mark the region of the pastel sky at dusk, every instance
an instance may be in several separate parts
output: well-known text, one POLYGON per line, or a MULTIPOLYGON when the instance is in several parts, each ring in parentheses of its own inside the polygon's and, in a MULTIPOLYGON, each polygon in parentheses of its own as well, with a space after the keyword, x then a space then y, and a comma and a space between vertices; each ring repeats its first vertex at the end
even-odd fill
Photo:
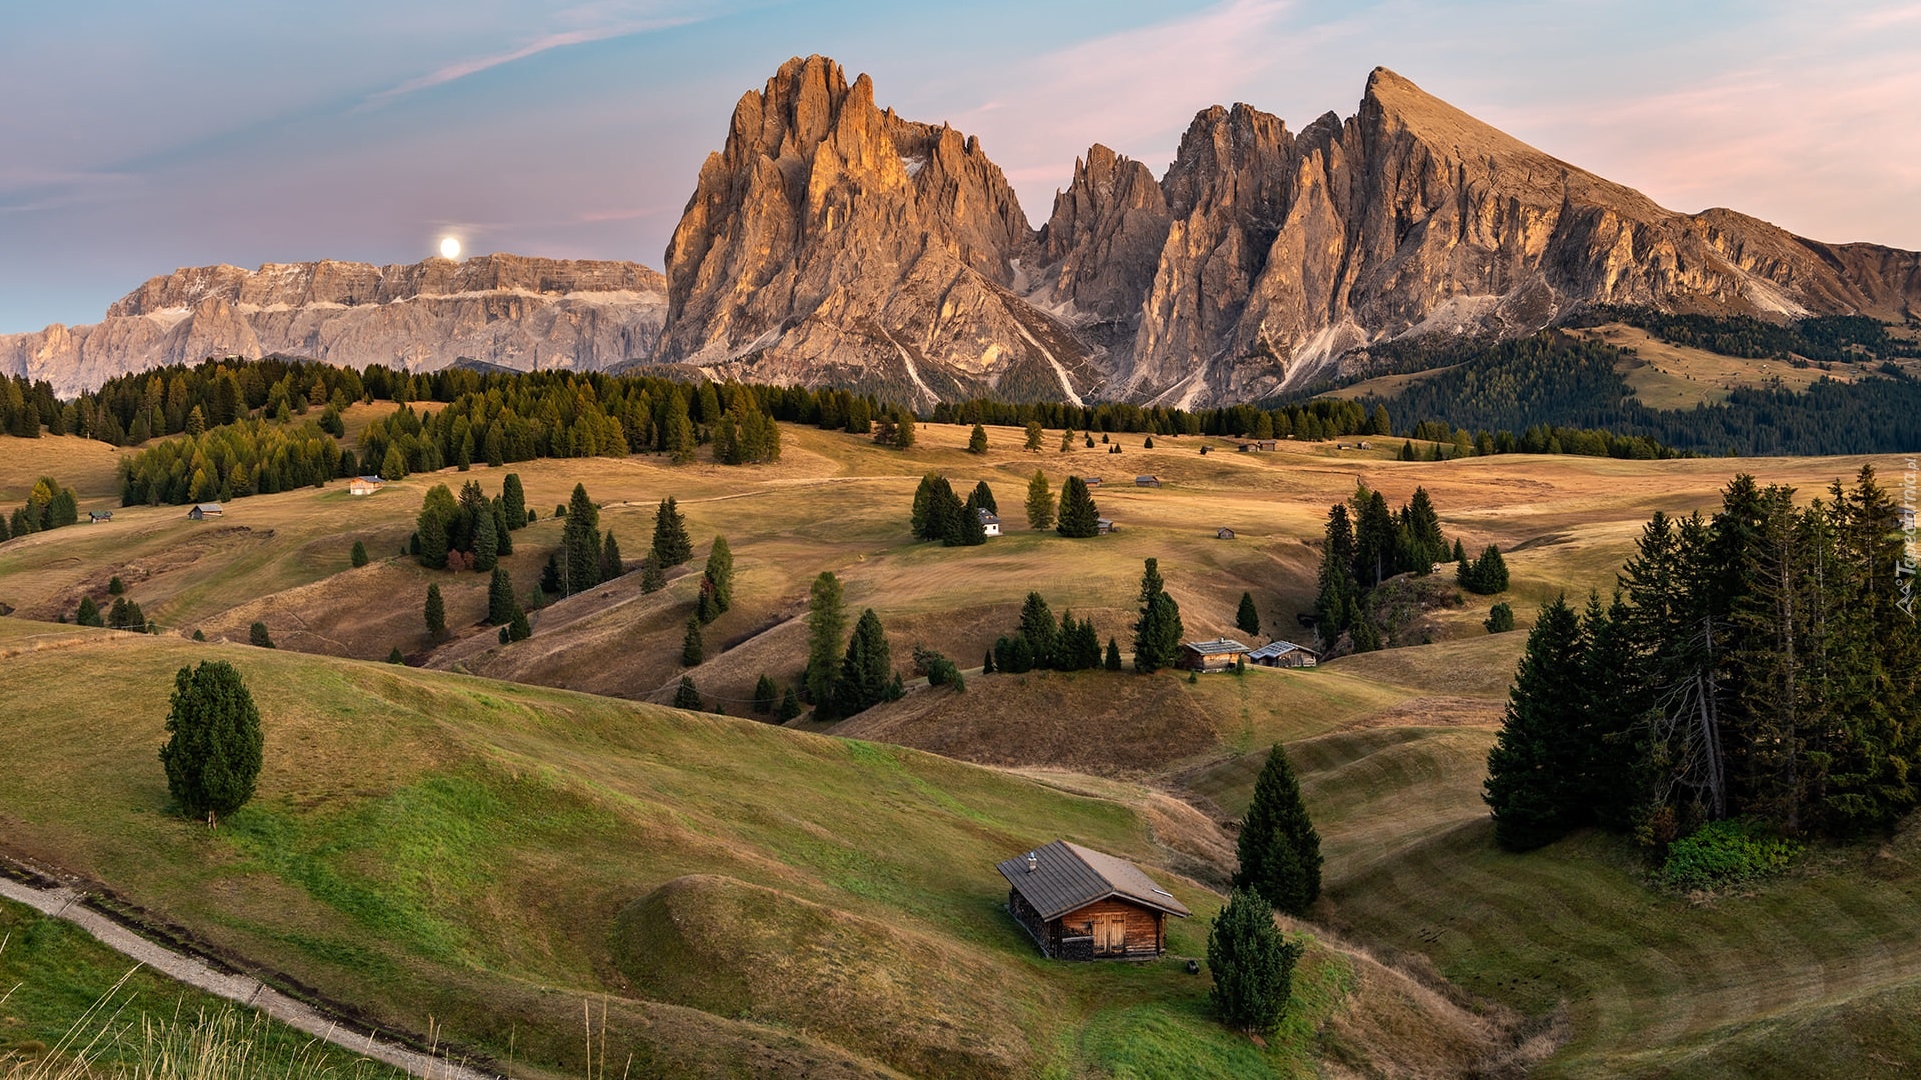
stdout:
POLYGON ((384 263, 425 259, 449 233, 477 252, 632 259, 657 268, 705 153, 718 148, 735 101, 791 56, 822 53, 874 78, 877 100, 916 120, 949 122, 982 140, 1038 227, 1078 156, 1097 141, 1163 170, 1196 110, 1243 100, 1300 127, 1324 111, 1352 114, 1370 68, 1386 64, 1435 94, 1552 154, 1640 190, 1677 211, 1729 205, 1817 239, 1921 246, 1921 3, 1473 3, 1070 0, 954 4, 490 0, 148 3, 8 4, 0 41, 0 333, 98 320, 106 305, 150 276, 179 266, 339 258, 384 263))

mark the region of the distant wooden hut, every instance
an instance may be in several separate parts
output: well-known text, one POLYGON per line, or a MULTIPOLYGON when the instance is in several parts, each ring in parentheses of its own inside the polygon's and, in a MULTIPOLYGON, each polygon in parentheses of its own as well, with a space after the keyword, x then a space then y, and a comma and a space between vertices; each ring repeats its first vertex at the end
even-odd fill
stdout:
POLYGON ((1216 532, 1217 539, 1228 540, 1236 539, 1236 534, 1233 529, 1226 527, 1221 527, 1216 532))
POLYGON ((1102 482, 1102 478, 1098 476, 1087 476, 1082 478, 1085 485, 1091 488, 1100 486, 1102 482))
POLYGON ((1138 487, 1151 487, 1160 488, 1161 482, 1156 475, 1141 475, 1136 477, 1135 482, 1138 487))
POLYGON ((113 511, 89 511, 89 524, 112 521, 113 516, 113 511))
POLYGON ((1111 519, 1103 518, 1097 518, 1097 535, 1106 535, 1111 533, 1115 527, 1114 523, 1111 519))
POLYGON ((989 537, 997 537, 1002 535, 1001 522, 998 516, 984 508, 977 508, 982 523, 985 535, 989 537))
POLYGON ((379 476, 356 476, 349 481, 349 494, 355 496, 363 496, 370 495, 380 490, 385 485, 385 481, 379 476))
POLYGON ((1286 641, 1276 640, 1247 654, 1248 662, 1262 666, 1294 668, 1315 667, 1318 662, 1318 654, 1313 650, 1286 641))
POLYGON ((1247 645, 1232 639, 1218 638, 1210 641, 1184 643, 1177 665, 1181 669, 1197 671, 1218 671, 1232 668, 1250 652, 1247 645))
POLYGON ((1191 912, 1132 863, 1060 839, 1026 854, 1001 862, 997 868, 1010 885, 1007 909, 1047 957, 1068 960, 1119 959, 1153 960, 1164 953, 1166 917, 1187 918, 1191 912))
POLYGON ((187 517, 192 520, 201 520, 221 517, 223 513, 223 506, 217 502, 196 504, 187 513, 187 517))

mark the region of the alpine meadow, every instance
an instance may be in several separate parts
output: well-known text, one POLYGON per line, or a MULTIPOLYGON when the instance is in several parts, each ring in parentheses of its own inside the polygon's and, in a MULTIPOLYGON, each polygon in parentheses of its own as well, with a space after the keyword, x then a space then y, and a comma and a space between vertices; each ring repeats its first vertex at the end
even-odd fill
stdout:
MULTIPOLYGON (((625 5, 452 12, 428 50, 408 20, 341 11, 267 14, 230 65, 131 7, 101 37, 128 72, 46 67, 81 26, 53 11, 0 53, 44 84, 48 109, 2 134, 33 168, 0 178, 0 236, 56 228, 78 250, 146 206, 127 251, 181 259, 368 258, 185 266, 145 281, 92 322, 0 336, 0 1080, 729 1077, 1314 1078, 1902 1078, 1921 1072, 1921 650, 1914 595, 1921 416, 1921 252, 1813 239, 1733 210, 1674 211, 1706 178, 1797 222, 1848 209, 1917 228, 1876 194, 1909 158, 1787 179, 1743 128, 1775 98, 1751 86, 1675 147, 1655 138, 1742 79, 1685 18, 1652 13, 1630 41, 1612 4, 1511 28, 1457 16, 1533 60, 1469 77, 1425 14, 1241 5, 979 11, 938 25, 917 8, 854 32, 839 4, 638 16, 625 5), (1166 101, 1189 93, 1320 94, 1296 38, 1343 60, 1378 50, 1530 134, 1644 177, 1649 194, 1580 169, 1375 66, 1355 107, 1295 127, 1253 105, 1166 101), (135 72, 174 89, 179 130, 128 130, 135 72), (1096 142, 1071 160, 1049 110, 1139 144, 1152 166, 1096 142), (229 71, 215 118, 172 67, 229 71), (792 47, 824 36, 869 59, 874 78, 792 47), (1048 42, 978 43, 979 30, 1018 18, 1048 42), (1699 73, 1655 63, 1662 33, 1701 54, 1699 73), (1599 134, 1620 115, 1650 126, 1645 147, 1599 134), (511 238, 566 258, 486 252, 511 238)), ((1806 107, 1861 99, 1868 71, 1806 34, 1806 107)), ((48 272, 2 289, 45 305, 110 260, 46 241, 48 272)), ((1708 21, 1760 49, 1786 15, 1721 12, 1708 21)), ((1811 112, 1779 126, 1839 140, 1851 127, 1811 112)), ((1888 32, 1873 63, 1911 69, 1888 32)))

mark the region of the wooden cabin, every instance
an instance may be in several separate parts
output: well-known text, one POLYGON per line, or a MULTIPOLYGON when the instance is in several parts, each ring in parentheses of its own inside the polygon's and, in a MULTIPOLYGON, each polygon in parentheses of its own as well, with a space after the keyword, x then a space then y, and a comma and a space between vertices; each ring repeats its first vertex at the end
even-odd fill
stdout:
POLYGON ((350 480, 349 493, 354 496, 364 496, 373 494, 384 486, 385 482, 380 476, 356 476, 350 480))
POLYGON ((219 502, 196 504, 187 513, 187 517, 192 520, 201 520, 222 517, 223 509, 219 502))
POLYGON ((1102 483, 1102 478, 1098 476, 1085 476, 1082 481, 1090 488, 1099 487, 1102 483))
POLYGON ((1248 663, 1271 667, 1300 668, 1317 666, 1318 654, 1313 650, 1286 641, 1276 640, 1247 654, 1248 663))
POLYGON ((1277 440, 1273 439, 1257 439, 1255 442, 1255 448, 1259 451, 1272 452, 1277 450, 1277 440))
POLYGON ((1248 646, 1232 639, 1219 638, 1209 641, 1184 643, 1177 666, 1182 669, 1196 671, 1218 671, 1231 669, 1250 652, 1248 646))
POLYGON ((1059 839, 1034 851, 999 863, 998 870, 1010 883, 1007 910, 1030 935, 1046 957, 1067 960, 1122 959, 1144 960, 1158 958, 1166 948, 1166 917, 1188 918, 1189 910, 1132 863, 1059 839))
POLYGON ((1151 487, 1160 488, 1161 482, 1157 476, 1151 475, 1141 475, 1136 477, 1135 482, 1138 487, 1151 487))
POLYGON ((1217 539, 1228 540, 1236 539, 1236 533, 1230 528, 1226 527, 1222 527, 1217 530, 1216 535, 1217 539))
POLYGON ((998 516, 984 508, 979 508, 978 512, 982 523, 985 535, 989 537, 997 537, 1001 535, 1001 522, 998 516))
POLYGON ((1097 535, 1106 535, 1111 533, 1114 529, 1114 522, 1110 519, 1102 517, 1097 519, 1097 535))
POLYGON ((89 523, 111 522, 114 514, 110 511, 89 511, 89 523))

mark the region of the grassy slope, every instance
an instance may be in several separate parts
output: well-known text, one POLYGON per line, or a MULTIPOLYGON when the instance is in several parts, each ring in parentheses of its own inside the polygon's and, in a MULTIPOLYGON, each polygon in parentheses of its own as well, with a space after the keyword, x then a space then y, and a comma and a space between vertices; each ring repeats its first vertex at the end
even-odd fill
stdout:
MULTIPOLYGON (((7 901, 0 901, 0 1072, 13 1062, 48 1059, 55 1064, 82 1054, 102 1067, 130 1064, 141 1059, 143 1022, 165 1022, 217 1015, 233 1007, 221 999, 184 988, 166 977, 139 968, 74 925, 7 901)), ((322 1076, 385 1077, 395 1071, 330 1046, 270 1020, 248 1028, 251 1058, 262 1071, 295 1075, 322 1076)))
MULTIPOLYGON (((1088 1058, 1080 1033, 1112 1011, 1172 1005, 1171 1020, 1205 1042, 1231 1048, 1200 1019, 1203 985, 1170 960, 1141 967, 1042 963, 1004 917, 994 860, 1060 835, 1153 863, 1161 854, 1130 807, 908 751, 556 692, 292 654, 46 627, 8 620, 0 628, 17 715, 0 800, 8 847, 110 883, 126 898, 389 1022, 424 1031, 431 1017, 447 1035, 504 1056, 511 1037, 522 1061, 576 1070, 580 999, 628 989, 610 957, 609 936, 620 908, 687 874, 719 875, 934 940, 988 971, 1007 1003, 1018 1056, 995 1059, 1076 1073, 1088 1058), (153 759, 172 670, 208 656, 234 661, 251 682, 268 723, 268 765, 257 801, 211 834, 165 812, 165 785, 153 759), (96 709, 98 681, 87 673, 115 671, 117 709, 96 709)), ((779 1072, 785 1062, 851 1076, 852 1059, 772 1015, 731 1019, 615 997, 609 1039, 659 1068, 717 1067, 779 1072)), ((1177 956, 1204 952, 1204 918, 1175 924, 1169 939, 1177 956)), ((1307 1051, 1311 1031, 1273 1051, 1277 1063, 1307 1051)), ((1182 891, 1204 916, 1212 900, 1191 884, 1182 891)))

